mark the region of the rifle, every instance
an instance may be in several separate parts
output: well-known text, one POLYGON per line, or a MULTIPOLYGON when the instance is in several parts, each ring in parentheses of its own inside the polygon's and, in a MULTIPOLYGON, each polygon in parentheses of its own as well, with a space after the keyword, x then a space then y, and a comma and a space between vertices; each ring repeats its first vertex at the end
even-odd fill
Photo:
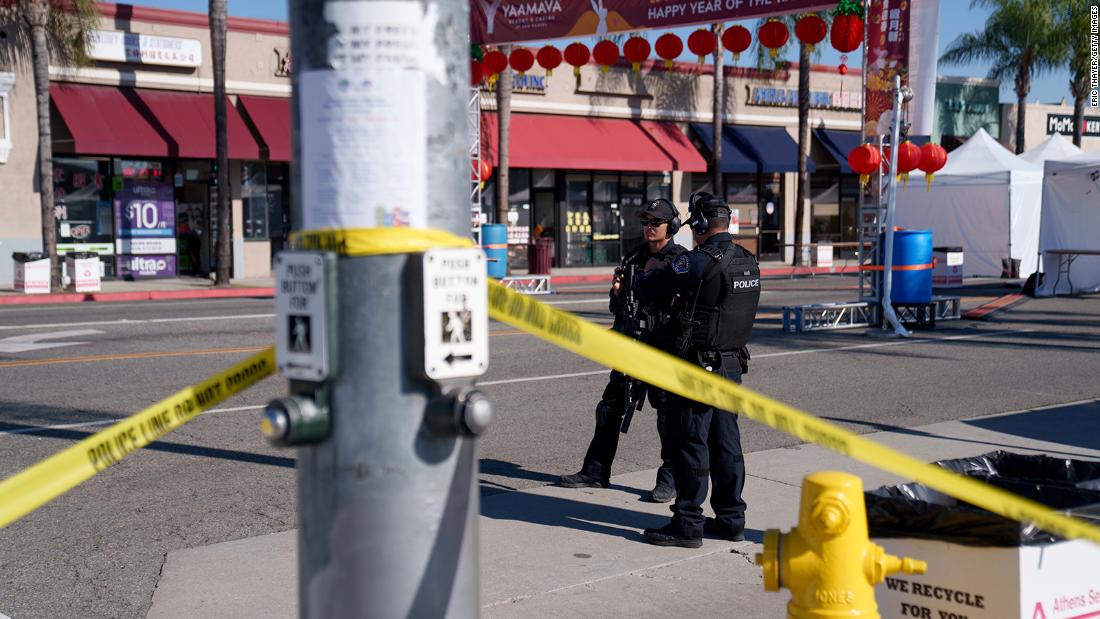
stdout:
MULTIPOLYGON (((645 330, 645 320, 640 314, 640 308, 633 289, 637 272, 637 265, 630 264, 625 267, 623 286, 624 301, 621 312, 621 319, 624 329, 624 334, 639 341, 645 330)), ((642 381, 624 375, 624 413, 620 430, 624 434, 628 433, 634 413, 642 409, 646 397, 647 387, 642 381)))

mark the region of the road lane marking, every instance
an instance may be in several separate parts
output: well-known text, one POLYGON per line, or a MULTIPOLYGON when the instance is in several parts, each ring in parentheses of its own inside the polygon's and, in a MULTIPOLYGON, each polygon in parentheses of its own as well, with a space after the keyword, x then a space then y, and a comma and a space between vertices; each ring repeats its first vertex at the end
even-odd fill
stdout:
POLYGON ((268 346, 255 346, 231 348, 205 349, 186 351, 171 351, 97 355, 63 358, 34 359, 0 362, 0 368, 13 367, 22 367, 61 364, 91 362, 142 359, 168 357, 195 356, 238 353, 255 352, 263 350, 268 346))
MULTIPOLYGON (((111 418, 111 419, 65 424, 61 424, 4 430, 0 429, 0 435, 9 435, 26 434, 46 431, 98 426, 111 424, 120 420, 120 418, 111 418)), ((251 405, 247 406, 242 406, 208 410, 199 414, 204 415, 216 413, 245 411, 265 409, 266 405, 251 405)))
MULTIPOLYGON (((760 354, 753 355, 753 359, 776 357, 802 354, 836 352, 901 345, 907 343, 947 341, 970 339, 993 336, 1032 332, 1036 329, 1027 329, 1023 330, 988 332, 936 338, 912 338, 886 342, 829 348, 821 348, 760 354)), ((478 382, 478 386, 487 386, 583 377, 607 374, 609 370, 603 369, 596 371, 539 376, 478 382)))
POLYGON ((8 337, 0 340, 0 353, 16 353, 68 346, 87 344, 88 342, 75 341, 61 342, 43 342, 39 340, 51 340, 102 334, 102 331, 91 329, 83 329, 81 330, 68 330, 8 337))
POLYGON ((255 314, 224 316, 208 316, 147 319, 124 319, 97 321, 75 322, 0 326, 0 331, 6 331, 23 329, 46 328, 77 326, 99 326, 122 325, 149 324, 187 322, 218 321, 223 320, 248 320, 274 317, 274 313, 255 314))

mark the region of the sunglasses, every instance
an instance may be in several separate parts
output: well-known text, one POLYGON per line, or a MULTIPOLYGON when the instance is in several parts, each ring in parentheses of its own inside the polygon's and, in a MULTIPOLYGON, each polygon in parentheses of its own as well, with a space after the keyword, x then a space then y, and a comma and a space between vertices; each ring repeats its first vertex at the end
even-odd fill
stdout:
POLYGON ((652 227, 656 228, 667 222, 665 220, 650 218, 644 218, 641 220, 641 224, 646 227, 652 227))

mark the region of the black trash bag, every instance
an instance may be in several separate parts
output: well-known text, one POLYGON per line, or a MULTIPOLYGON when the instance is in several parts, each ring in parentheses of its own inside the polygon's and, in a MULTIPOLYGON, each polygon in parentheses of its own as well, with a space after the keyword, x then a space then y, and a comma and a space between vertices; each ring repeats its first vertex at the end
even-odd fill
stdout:
POLYGON ((25 263, 46 259, 50 256, 44 252, 13 252, 12 257, 15 262, 25 263))
MULTIPOLYGON (((921 484, 911 483, 864 492, 870 534, 874 537, 902 537, 928 539, 974 546, 998 546, 1007 547, 1056 542, 1061 538, 1027 523, 1020 523, 944 494, 921 484)), ((1100 464, 1096 462, 1054 459, 1046 456, 1028 456, 1003 452, 996 452, 977 457, 937 462, 939 466, 973 477, 1017 495, 1041 503, 1064 513, 1100 524, 1100 489, 1076 486, 1077 480, 1096 472, 1100 464), (1001 476, 1004 470, 1023 477, 1001 476)))
POLYGON ((998 477, 1023 480, 1032 480, 1045 484, 1055 484, 1084 489, 1100 490, 1100 461, 1092 461, 1055 458, 1044 455, 1027 455, 1008 452, 1001 450, 974 457, 940 461, 937 465, 961 474, 973 477, 998 477))

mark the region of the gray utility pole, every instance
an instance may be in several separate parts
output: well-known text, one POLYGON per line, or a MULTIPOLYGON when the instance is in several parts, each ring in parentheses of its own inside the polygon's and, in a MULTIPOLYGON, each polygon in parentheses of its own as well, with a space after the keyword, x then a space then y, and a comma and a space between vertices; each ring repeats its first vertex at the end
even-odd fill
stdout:
MULTIPOLYGON (((492 416, 488 401, 471 389, 473 374, 483 372, 488 358, 447 349, 447 334, 428 342, 432 324, 462 343, 487 335, 467 307, 423 318, 431 303, 479 301, 473 288, 459 288, 445 300, 428 298, 428 253, 344 256, 321 251, 288 251, 277 255, 277 342, 280 370, 290 381, 291 396, 269 404, 260 427, 275 445, 297 445, 298 497, 299 612, 301 617, 470 617, 479 614, 477 453, 474 439, 492 416), (448 367, 473 359, 481 371, 459 376, 428 359, 427 343, 444 347, 448 367)), ((360 229, 436 228, 464 237, 470 234, 467 106, 469 95, 469 0, 289 0, 289 12, 294 63, 292 117, 294 151, 292 209, 294 229, 307 232, 303 249, 310 249, 308 231, 341 230, 333 236, 359 234, 369 241, 371 232, 360 229)), ((440 251, 462 252, 466 267, 476 262, 484 298, 485 262, 474 248, 440 251)))
POLYGON ((712 182, 714 195, 725 200, 725 193, 723 185, 723 173, 721 169, 723 125, 725 102, 724 56, 725 52, 722 41, 723 23, 715 23, 711 28, 716 39, 716 46, 713 54, 714 76, 713 82, 712 121, 712 182))
POLYGON ((887 322, 893 329, 893 334, 902 337, 909 337, 909 333, 899 321, 892 305, 892 283, 894 232, 894 215, 896 208, 896 192, 898 180, 897 166, 900 142, 903 104, 914 96, 912 90, 901 85, 901 77, 897 74, 893 91, 894 113, 891 128, 891 147, 889 169, 889 181, 886 206, 883 269, 883 284, 881 297, 881 306, 884 318, 882 326, 884 331, 887 327, 887 322))

